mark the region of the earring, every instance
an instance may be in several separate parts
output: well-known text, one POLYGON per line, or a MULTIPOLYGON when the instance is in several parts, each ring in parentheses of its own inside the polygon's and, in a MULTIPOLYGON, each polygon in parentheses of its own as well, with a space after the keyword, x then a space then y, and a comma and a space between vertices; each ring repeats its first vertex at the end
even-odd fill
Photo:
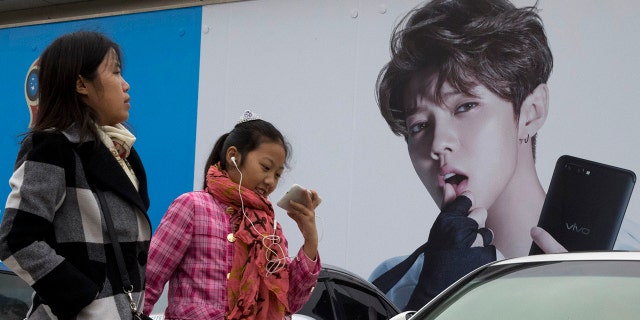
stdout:
POLYGON ((525 144, 529 142, 530 135, 528 134, 526 138, 524 139, 519 139, 519 142, 520 144, 525 143, 525 144))

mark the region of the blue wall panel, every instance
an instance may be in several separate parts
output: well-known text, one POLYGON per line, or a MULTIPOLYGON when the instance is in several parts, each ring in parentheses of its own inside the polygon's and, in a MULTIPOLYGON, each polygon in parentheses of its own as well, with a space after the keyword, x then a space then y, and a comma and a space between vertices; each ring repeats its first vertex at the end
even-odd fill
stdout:
POLYGON ((129 121, 138 140, 134 145, 140 153, 147 171, 151 203, 149 213, 154 229, 172 200, 180 194, 192 189, 193 183, 199 68, 202 7, 196 7, 47 24, 4 29, 0 29, 0 59, 1 63, 0 82, 2 97, 0 101, 0 156, 0 199, 6 199, 10 189, 7 182, 12 173, 15 156, 19 148, 20 134, 26 132, 30 117, 24 91, 25 80, 29 67, 49 43, 62 34, 78 30, 89 30, 103 32, 121 45, 123 51, 124 77, 130 83, 131 108, 129 121))

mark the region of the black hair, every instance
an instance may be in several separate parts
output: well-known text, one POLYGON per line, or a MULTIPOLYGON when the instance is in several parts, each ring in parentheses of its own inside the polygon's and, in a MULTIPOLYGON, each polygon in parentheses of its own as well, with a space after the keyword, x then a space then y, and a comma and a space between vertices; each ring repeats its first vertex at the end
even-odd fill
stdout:
POLYGON ((238 123, 229 133, 224 134, 218 138, 206 162, 204 169, 204 177, 203 188, 206 188, 207 181, 206 178, 209 168, 214 164, 219 163, 222 170, 227 170, 227 164, 225 155, 228 148, 235 145, 243 159, 250 152, 258 148, 263 142, 274 142, 282 144, 286 154, 285 166, 287 166, 290 157, 291 147, 284 137, 281 132, 270 123, 266 121, 258 119, 238 123))
MULTIPOLYGON (((476 85, 481 84, 500 97, 512 103, 516 120, 519 118, 521 106, 525 99, 539 85, 547 82, 553 67, 553 59, 540 17, 535 6, 517 8, 507 0, 433 0, 410 11, 395 27, 391 39, 391 59, 380 72, 376 84, 377 100, 381 114, 395 134, 407 137, 404 95, 406 88, 414 75, 432 69, 438 76, 435 89, 437 101, 442 101, 441 88, 446 81, 458 91, 469 95, 476 85)), ((532 139, 532 147, 535 155, 535 135, 532 139)))
POLYGON ((61 36, 52 42, 39 57, 39 73, 38 77, 39 103, 37 115, 31 132, 47 130, 53 128, 57 130, 64 130, 74 124, 78 127, 81 142, 89 137, 99 140, 95 123, 97 118, 96 112, 82 101, 76 91, 76 84, 79 76, 93 81, 98 75, 98 68, 110 50, 114 51, 118 60, 122 66, 120 46, 99 32, 87 31, 78 31, 61 36))

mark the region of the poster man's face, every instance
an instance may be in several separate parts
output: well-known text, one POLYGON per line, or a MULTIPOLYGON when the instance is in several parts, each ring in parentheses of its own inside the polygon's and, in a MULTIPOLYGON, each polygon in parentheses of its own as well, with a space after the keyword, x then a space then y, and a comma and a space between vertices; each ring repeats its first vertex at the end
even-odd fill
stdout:
POLYGON ((435 202, 441 207, 443 203, 443 192, 445 184, 451 184, 457 196, 467 189, 473 193, 475 200, 474 207, 482 207, 489 209, 508 185, 516 167, 517 160, 517 123, 515 119, 512 104, 496 95, 480 84, 473 89, 472 96, 457 91, 446 82, 442 89, 443 104, 436 102, 434 97, 437 75, 426 73, 414 76, 405 91, 404 105, 406 117, 408 151, 415 170, 435 202))

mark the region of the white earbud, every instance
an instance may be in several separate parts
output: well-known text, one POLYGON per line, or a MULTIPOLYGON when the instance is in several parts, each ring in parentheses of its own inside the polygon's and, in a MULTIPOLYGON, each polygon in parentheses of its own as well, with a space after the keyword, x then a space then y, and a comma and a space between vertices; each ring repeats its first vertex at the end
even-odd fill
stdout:
POLYGON ((238 168, 238 165, 237 165, 235 156, 232 156, 230 159, 232 163, 233 163, 236 168, 238 168))

